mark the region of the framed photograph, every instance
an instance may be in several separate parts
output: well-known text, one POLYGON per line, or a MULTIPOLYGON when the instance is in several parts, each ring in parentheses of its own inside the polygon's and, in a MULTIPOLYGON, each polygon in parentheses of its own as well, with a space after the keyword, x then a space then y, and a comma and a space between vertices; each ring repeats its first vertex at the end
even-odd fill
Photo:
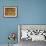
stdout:
POLYGON ((17 15, 17 8, 15 7, 4 7, 4 17, 16 17, 17 15))

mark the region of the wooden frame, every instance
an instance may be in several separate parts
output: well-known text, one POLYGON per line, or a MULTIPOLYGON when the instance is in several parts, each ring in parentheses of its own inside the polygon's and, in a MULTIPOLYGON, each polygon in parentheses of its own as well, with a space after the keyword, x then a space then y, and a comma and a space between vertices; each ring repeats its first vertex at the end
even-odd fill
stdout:
POLYGON ((4 7, 4 17, 16 17, 17 15, 17 7, 4 7))

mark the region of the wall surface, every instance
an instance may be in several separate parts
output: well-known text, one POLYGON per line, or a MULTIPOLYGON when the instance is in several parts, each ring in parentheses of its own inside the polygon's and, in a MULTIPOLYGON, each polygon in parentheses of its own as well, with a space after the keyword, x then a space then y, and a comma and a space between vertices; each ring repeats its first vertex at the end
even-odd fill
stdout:
MULTIPOLYGON (((7 39, 9 32, 16 32, 16 35, 18 31, 17 26, 19 24, 46 24, 46 0, 0 0, 0 44, 7 44, 8 43, 8 39, 7 39), (18 9, 18 16, 15 18, 3 18, 3 7, 5 7, 6 6, 16 6, 18 9), (2 18, 1 19, 1 17, 2 17, 2 18)), ((17 40, 16 38, 16 42, 17 44, 17 40)))
MULTIPOLYGON (((18 33, 17 28, 18 18, 17 17, 15 18, 4 18, 3 15, 3 8, 6 6, 16 6, 17 8, 18 4, 18 0, 0 0, 0 44, 7 44, 9 42, 8 37, 9 33, 12 32, 16 32, 16 36, 18 34, 17 31, 18 33)), ((17 42, 18 37, 15 42, 17 43, 18 41, 17 42)))

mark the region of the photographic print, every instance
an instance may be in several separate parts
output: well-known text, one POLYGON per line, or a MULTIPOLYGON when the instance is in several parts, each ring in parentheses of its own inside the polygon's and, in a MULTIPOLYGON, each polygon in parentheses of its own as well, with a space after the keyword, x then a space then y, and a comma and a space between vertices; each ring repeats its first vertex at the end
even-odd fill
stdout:
POLYGON ((4 7, 4 17, 16 17, 17 15, 17 8, 15 7, 4 7))

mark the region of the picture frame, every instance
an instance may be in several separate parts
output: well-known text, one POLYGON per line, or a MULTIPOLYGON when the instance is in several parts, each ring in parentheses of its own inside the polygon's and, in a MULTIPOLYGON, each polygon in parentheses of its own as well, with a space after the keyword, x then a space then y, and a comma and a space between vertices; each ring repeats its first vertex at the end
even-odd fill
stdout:
POLYGON ((4 17, 16 17, 17 15, 17 7, 4 7, 4 17))

